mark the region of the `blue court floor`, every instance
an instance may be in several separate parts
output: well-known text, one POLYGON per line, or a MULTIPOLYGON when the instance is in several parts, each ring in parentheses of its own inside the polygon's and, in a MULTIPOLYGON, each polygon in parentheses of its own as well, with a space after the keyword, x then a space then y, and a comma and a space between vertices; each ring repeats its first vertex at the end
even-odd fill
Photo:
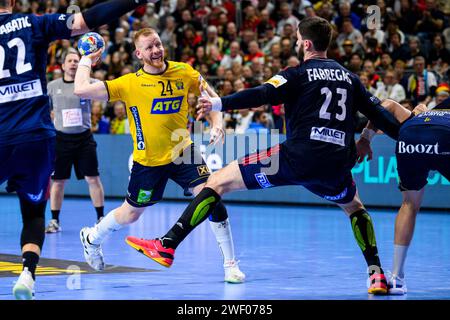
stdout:
MULTIPOLYGON (((151 238, 163 235, 186 207, 186 203, 163 202, 148 209, 142 218, 132 226, 114 233, 104 245, 105 260, 108 265, 108 273, 67 273, 66 266, 71 264, 73 269, 83 265, 84 260, 78 234, 81 227, 95 224, 95 212, 88 199, 65 199, 61 213, 62 233, 47 235, 42 256, 52 262, 54 267, 43 266, 40 271, 48 275, 38 276, 36 286, 36 298, 48 300, 63 299, 154 299, 158 300, 199 299, 363 299, 450 299, 450 213, 422 212, 418 217, 415 236, 408 255, 406 270, 409 293, 403 297, 373 297, 366 293, 366 264, 352 234, 349 219, 338 209, 331 208, 243 205, 227 204, 232 225, 237 255, 241 268, 248 276, 245 284, 223 284, 222 258, 214 237, 207 222, 196 229, 177 249, 174 265, 169 269, 160 266, 126 245, 123 239, 128 235, 151 238)), ((17 276, 11 273, 20 270, 20 257, 13 257, 13 262, 2 261, 13 255, 19 255, 19 236, 22 222, 16 197, 0 196, 0 299, 12 299, 11 289, 17 276)), ((391 269, 393 250, 394 210, 370 210, 374 221, 381 260, 386 270, 391 269)), ((106 200, 106 212, 121 204, 119 200, 106 200)))

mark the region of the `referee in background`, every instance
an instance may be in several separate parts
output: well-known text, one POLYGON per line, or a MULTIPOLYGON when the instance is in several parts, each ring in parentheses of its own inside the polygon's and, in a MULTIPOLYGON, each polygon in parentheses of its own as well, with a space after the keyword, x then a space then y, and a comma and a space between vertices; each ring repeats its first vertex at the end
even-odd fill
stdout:
MULTIPOLYGON (((104 212, 104 190, 99 175, 97 154, 96 149, 97 145, 91 132, 91 100, 81 99, 74 94, 74 79, 80 58, 78 53, 75 49, 71 49, 64 55, 62 67, 64 74, 62 78, 50 82, 47 87, 51 102, 56 130, 56 157, 55 170, 53 174, 50 197, 52 218, 46 228, 46 233, 54 233, 62 231, 59 218, 64 196, 64 189, 66 181, 70 178, 73 165, 76 175, 79 180, 85 179, 89 187, 89 193, 97 214, 97 221, 102 219, 104 212)), ((93 82, 98 80, 92 79, 93 82)))

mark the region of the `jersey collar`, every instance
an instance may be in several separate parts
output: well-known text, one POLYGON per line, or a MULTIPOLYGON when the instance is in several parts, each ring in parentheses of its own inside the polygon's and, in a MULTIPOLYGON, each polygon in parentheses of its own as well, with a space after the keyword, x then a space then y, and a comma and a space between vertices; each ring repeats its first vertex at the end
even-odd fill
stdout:
POLYGON ((164 60, 166 65, 166 67, 162 72, 158 73, 150 73, 145 71, 144 67, 141 68, 141 70, 142 70, 144 74, 152 76, 156 76, 164 74, 169 68, 169 62, 168 60, 164 60))

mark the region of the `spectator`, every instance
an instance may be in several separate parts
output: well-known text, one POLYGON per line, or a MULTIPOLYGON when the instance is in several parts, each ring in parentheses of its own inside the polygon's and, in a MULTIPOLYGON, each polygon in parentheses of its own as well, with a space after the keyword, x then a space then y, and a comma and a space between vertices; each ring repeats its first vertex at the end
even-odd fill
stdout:
POLYGON ((437 105, 441 103, 446 99, 450 97, 450 86, 446 83, 442 83, 437 87, 436 91, 436 95, 434 99, 427 105, 428 109, 429 110, 430 110, 436 107, 436 105, 437 105))
POLYGON ((397 102, 404 100, 406 96, 404 88, 399 84, 398 84, 396 80, 395 73, 392 69, 388 69, 383 77, 383 82, 380 83, 376 90, 374 95, 381 100, 391 99, 397 102))
POLYGON ((256 58, 262 63, 264 63, 264 53, 259 49, 259 45, 257 41, 255 39, 248 44, 248 54, 246 54, 244 58, 244 62, 249 62, 254 61, 252 60, 256 58))
POLYGON ((293 44, 290 38, 289 38, 286 37, 281 40, 281 50, 280 57, 283 65, 287 65, 287 62, 290 57, 295 54, 293 46, 293 44))
POLYGON ((108 53, 112 59, 113 54, 117 52, 119 52, 123 54, 123 58, 122 58, 125 64, 128 64, 132 62, 131 59, 132 54, 133 50, 131 43, 127 38, 126 36, 126 32, 124 28, 118 28, 115 30, 114 43, 110 48, 109 47, 108 53))
POLYGON ((168 51, 168 55, 167 57, 172 60, 175 59, 175 51, 177 47, 176 30, 176 25, 175 18, 171 16, 167 16, 165 19, 165 27, 161 33, 159 34, 161 34, 160 38, 163 45, 168 51))
POLYGON ((406 90, 408 81, 407 77, 405 74, 405 66, 406 66, 405 62, 401 60, 397 60, 394 64, 394 69, 396 76, 397 81, 401 84, 404 89, 406 90))
POLYGON ((408 41, 409 47, 409 58, 406 60, 402 60, 406 61, 406 65, 409 67, 413 67, 414 62, 414 58, 417 56, 421 56, 426 57, 425 53, 421 50, 421 46, 419 38, 415 36, 411 36, 408 41))
POLYGON ((211 25, 207 27, 206 42, 205 46, 206 52, 207 56, 208 55, 212 54, 210 52, 212 46, 216 46, 221 53, 223 50, 224 39, 223 38, 218 36, 217 27, 212 25, 211 25))
POLYGON ((340 63, 346 67, 347 68, 348 68, 353 51, 354 45, 352 41, 348 39, 344 41, 342 45, 343 51, 340 57, 340 63))
POLYGON ((259 24, 261 20, 260 19, 257 15, 255 7, 251 5, 249 5, 243 10, 245 15, 245 17, 243 20, 242 25, 242 29, 245 30, 251 30, 255 33, 257 31, 257 27, 259 24))
POLYGON ((429 61, 433 68, 436 64, 450 64, 450 53, 444 46, 445 42, 444 37, 440 34, 435 34, 433 38, 433 45, 431 49, 430 50, 429 57, 429 61))
POLYGON ((107 118, 104 116, 103 111, 103 106, 101 102, 99 101, 93 101, 92 105, 91 114, 91 129, 92 133, 101 134, 106 134, 110 133, 110 124, 107 118))
POLYGON ((139 30, 139 29, 144 27, 148 27, 152 28, 156 30, 158 29, 158 25, 160 22, 160 17, 155 11, 155 4, 153 3, 148 3, 146 9, 144 16, 140 19, 145 22, 145 26, 139 26, 133 27, 133 30, 139 30))
POLYGON ((226 27, 226 30, 224 47, 228 47, 229 46, 231 42, 236 41, 240 42, 241 39, 240 39, 236 25, 234 22, 229 22, 226 27))
POLYGON ((345 52, 344 51, 343 44, 345 40, 351 40, 354 45, 353 52, 364 49, 363 48, 363 37, 360 31, 354 27, 350 18, 345 18, 342 23, 342 27, 341 32, 336 40, 336 41, 340 47, 341 53, 345 52))
POLYGON ((296 30, 291 24, 287 23, 283 26, 283 31, 280 36, 283 38, 288 38, 292 41, 295 41, 296 39, 296 30))
POLYGON ((299 20, 292 14, 292 10, 287 2, 283 2, 280 6, 280 14, 281 18, 278 23, 277 26, 277 33, 280 34, 282 33, 284 25, 288 23, 292 25, 293 26, 297 27, 299 20))
MULTIPOLYGON (((335 13, 333 7, 331 3, 326 2, 325 4, 324 2, 321 8, 318 12, 317 15, 325 19, 330 22, 332 22, 335 18, 335 13)), ((306 15, 306 12, 305 13, 306 15)))
POLYGON ((276 27, 276 23, 270 18, 270 14, 268 9, 265 9, 261 10, 261 15, 260 20, 257 26, 258 39, 264 36, 266 32, 267 29, 273 29, 276 27))
POLYGON ((268 118, 267 114, 265 112, 261 111, 255 111, 253 115, 252 119, 246 132, 250 132, 263 133, 268 132, 269 125, 268 118))
POLYGON ((198 46, 196 49, 195 56, 195 61, 194 61, 192 66, 197 70, 200 70, 200 66, 203 64, 207 63, 208 59, 206 55, 205 49, 206 48, 202 46, 198 46))
POLYGON ((407 95, 413 102, 416 105, 420 103, 428 104, 432 99, 434 95, 437 85, 437 81, 435 75, 431 72, 425 69, 425 58, 421 56, 417 56, 414 60, 414 73, 408 77, 407 90, 407 95))
POLYGON ((257 2, 257 8, 259 12, 262 12, 263 10, 267 10, 269 13, 270 16, 273 12, 275 7, 272 1, 266 0, 260 0, 258 1, 257 2))
POLYGON ((363 72, 360 73, 359 77, 361 82, 366 89, 367 90, 372 94, 375 94, 376 88, 374 88, 371 84, 370 80, 369 79, 369 75, 368 73, 363 71, 363 72))
POLYGON ((238 134, 244 134, 247 130, 249 127, 253 117, 254 112, 249 110, 250 109, 242 109, 241 111, 240 109, 236 117, 236 126, 235 133, 238 134))
POLYGON ((410 59, 410 54, 408 49, 407 46, 401 43, 400 35, 397 31, 396 33, 393 33, 390 37, 390 47, 389 51, 393 61, 398 60, 408 61, 409 57, 410 59))
POLYGON ((307 0, 293 0, 292 3, 291 7, 293 15, 295 15, 299 20, 304 18, 306 16, 306 12, 305 10, 306 8, 311 6, 311 2, 307 0))
POLYGON ((114 110, 114 119, 111 120, 110 133, 113 134, 128 134, 130 133, 128 121, 127 121, 125 105, 122 101, 116 101, 113 106, 114 110))
POLYGON ((208 21, 210 16, 212 13, 212 9, 210 8, 207 0, 199 0, 197 4, 196 8, 194 12, 194 15, 197 21, 200 21, 204 28, 208 25, 208 21))
POLYGON ((361 29, 361 18, 357 15, 355 13, 351 12, 351 5, 349 1, 342 1, 339 5, 339 13, 337 17, 335 18, 334 23, 340 30, 343 26, 343 24, 345 19, 349 19, 353 26, 357 29, 361 29))
POLYGON ((437 7, 436 0, 425 0, 426 6, 424 11, 423 9, 421 16, 417 22, 415 26, 417 32, 421 33, 425 33, 427 37, 431 33, 442 32, 445 26, 445 14, 437 7))
POLYGON ((380 70, 384 72, 390 69, 393 69, 392 63, 392 59, 390 54, 388 53, 383 53, 381 56, 379 67, 380 70))
POLYGON ((258 58, 256 56, 251 62, 250 67, 252 70, 254 79, 259 82, 261 83, 263 80, 263 74, 264 62, 260 62, 262 61, 258 58))
POLYGON ((287 66, 290 67, 295 67, 299 65, 300 63, 299 59, 297 57, 293 56, 292 56, 288 59, 287 66))
POLYGON ((404 31, 411 30, 416 24, 420 16, 420 14, 417 9, 417 7, 413 4, 413 0, 397 0, 399 3, 398 8, 395 12, 397 19, 398 24, 400 29, 404 31))
POLYGON ((124 59, 123 56, 120 51, 115 51, 112 55, 109 65, 108 69, 108 73, 111 77, 111 75, 114 77, 119 77, 121 73, 122 69, 125 65, 124 59))
POLYGON ((385 32, 382 30, 378 28, 371 28, 373 29, 369 29, 364 35, 364 39, 367 44, 368 39, 375 39, 379 45, 380 44, 383 43, 385 39, 385 32))
POLYGON ((266 55, 270 54, 270 52, 272 45, 280 43, 281 37, 275 34, 275 28, 267 28, 264 33, 265 37, 261 39, 262 52, 266 55))
POLYGON ((352 53, 352 55, 351 55, 348 67, 349 71, 353 72, 354 73, 358 73, 362 70, 363 60, 360 54, 358 53, 352 53))
POLYGON ((369 60, 365 60, 363 67, 363 71, 366 72, 368 80, 369 85, 374 88, 376 88, 377 87, 377 83, 381 80, 379 75, 375 73, 375 69, 374 64, 373 62, 369 60))

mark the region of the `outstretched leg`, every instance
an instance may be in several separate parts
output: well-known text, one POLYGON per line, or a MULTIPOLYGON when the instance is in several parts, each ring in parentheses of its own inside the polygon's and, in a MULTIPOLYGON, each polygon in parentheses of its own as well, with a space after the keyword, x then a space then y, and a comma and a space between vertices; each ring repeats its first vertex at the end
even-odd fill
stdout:
POLYGON ((387 294, 387 283, 378 254, 378 249, 377 247, 375 233, 371 217, 362 203, 356 190, 356 192, 352 201, 344 204, 338 204, 350 218, 352 230, 358 245, 362 252, 368 266, 368 271, 370 279, 370 284, 368 292, 372 294, 387 294))

